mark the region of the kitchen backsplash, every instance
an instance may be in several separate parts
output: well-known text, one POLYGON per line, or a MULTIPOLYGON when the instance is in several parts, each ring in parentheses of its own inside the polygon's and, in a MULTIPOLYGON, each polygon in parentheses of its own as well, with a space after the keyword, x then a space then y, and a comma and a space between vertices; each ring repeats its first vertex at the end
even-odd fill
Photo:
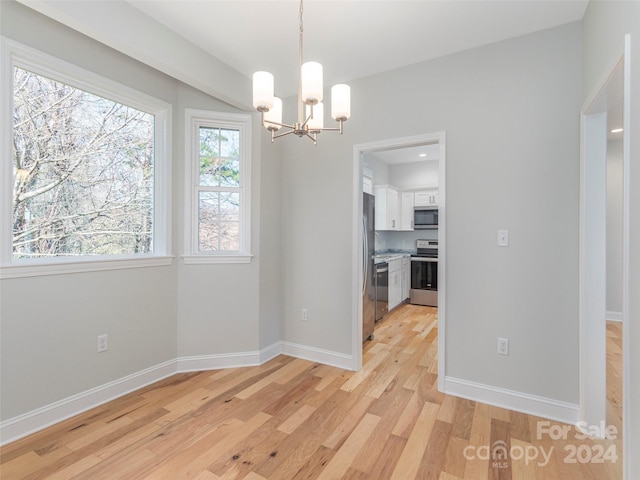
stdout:
POLYGON ((416 247, 416 239, 438 240, 438 230, 419 230, 417 231, 377 231, 375 235, 375 252, 396 251, 415 251, 416 247))

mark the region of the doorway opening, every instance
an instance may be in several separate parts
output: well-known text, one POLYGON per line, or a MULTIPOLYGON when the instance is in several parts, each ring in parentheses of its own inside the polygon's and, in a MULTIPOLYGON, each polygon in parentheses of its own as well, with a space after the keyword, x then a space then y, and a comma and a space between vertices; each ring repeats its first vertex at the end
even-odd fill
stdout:
POLYGON ((427 134, 393 139, 355 145, 353 151, 353 228, 352 259, 353 283, 352 334, 353 370, 362 369, 363 307, 362 289, 365 279, 365 259, 363 255, 363 231, 361 227, 363 223, 363 177, 365 172, 363 159, 367 156, 395 150, 412 151, 413 147, 428 146, 436 149, 438 161, 437 173, 438 183, 437 187, 438 199, 439 227, 434 234, 438 241, 438 313, 438 376, 439 388, 442 388, 445 376, 444 365, 446 298, 446 210, 445 173, 446 169, 445 150, 445 131, 427 134))

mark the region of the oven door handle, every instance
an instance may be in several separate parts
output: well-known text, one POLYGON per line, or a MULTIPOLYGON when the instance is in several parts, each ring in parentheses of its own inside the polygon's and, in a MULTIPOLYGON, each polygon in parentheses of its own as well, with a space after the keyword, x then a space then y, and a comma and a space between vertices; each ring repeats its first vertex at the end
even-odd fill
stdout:
POLYGON ((411 261, 414 262, 429 262, 436 263, 438 262, 438 258, 428 257, 411 257, 411 261))

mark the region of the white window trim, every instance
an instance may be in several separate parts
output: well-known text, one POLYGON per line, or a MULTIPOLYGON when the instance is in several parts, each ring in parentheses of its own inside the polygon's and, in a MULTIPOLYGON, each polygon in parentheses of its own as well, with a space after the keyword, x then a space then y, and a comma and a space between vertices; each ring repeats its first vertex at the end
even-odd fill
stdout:
POLYGON ((171 248, 171 131, 172 105, 109 79, 4 37, 0 37, 0 64, 2 68, 0 99, 0 125, 5 126, 0 133, 0 156, 3 160, 0 166, 0 256, 0 279, 59 274, 169 265, 172 263, 171 248), (12 136, 13 66, 20 67, 146 112, 155 115, 154 176, 154 230, 153 235, 154 253, 138 255, 64 256, 41 259, 14 259, 12 253, 12 200, 11 196, 13 179, 12 162, 12 136))
POLYGON ((184 249, 183 260, 185 264, 250 263, 253 256, 251 252, 251 125, 252 117, 248 114, 217 112, 194 109, 185 109, 185 176, 184 249), (226 252, 222 251, 198 252, 198 211, 196 190, 198 181, 197 168, 199 145, 199 138, 197 134, 200 126, 212 126, 224 128, 240 129, 240 208, 240 252, 226 252))

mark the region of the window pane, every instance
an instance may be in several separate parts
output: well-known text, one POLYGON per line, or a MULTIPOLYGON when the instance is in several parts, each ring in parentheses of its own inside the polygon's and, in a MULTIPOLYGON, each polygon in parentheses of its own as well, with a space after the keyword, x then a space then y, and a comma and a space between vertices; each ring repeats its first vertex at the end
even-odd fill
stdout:
POLYGON ((19 68, 14 68, 13 139, 14 143, 13 236, 13 257, 38 257, 151 253, 153 249, 154 116, 119 103, 97 96, 19 68))
POLYGON ((199 127, 199 168, 200 174, 199 185, 206 186, 239 187, 239 150, 240 130, 206 127, 199 127))
POLYGON ((240 250, 239 221, 239 192, 199 192, 199 251, 219 251, 223 250, 236 251, 240 250))

